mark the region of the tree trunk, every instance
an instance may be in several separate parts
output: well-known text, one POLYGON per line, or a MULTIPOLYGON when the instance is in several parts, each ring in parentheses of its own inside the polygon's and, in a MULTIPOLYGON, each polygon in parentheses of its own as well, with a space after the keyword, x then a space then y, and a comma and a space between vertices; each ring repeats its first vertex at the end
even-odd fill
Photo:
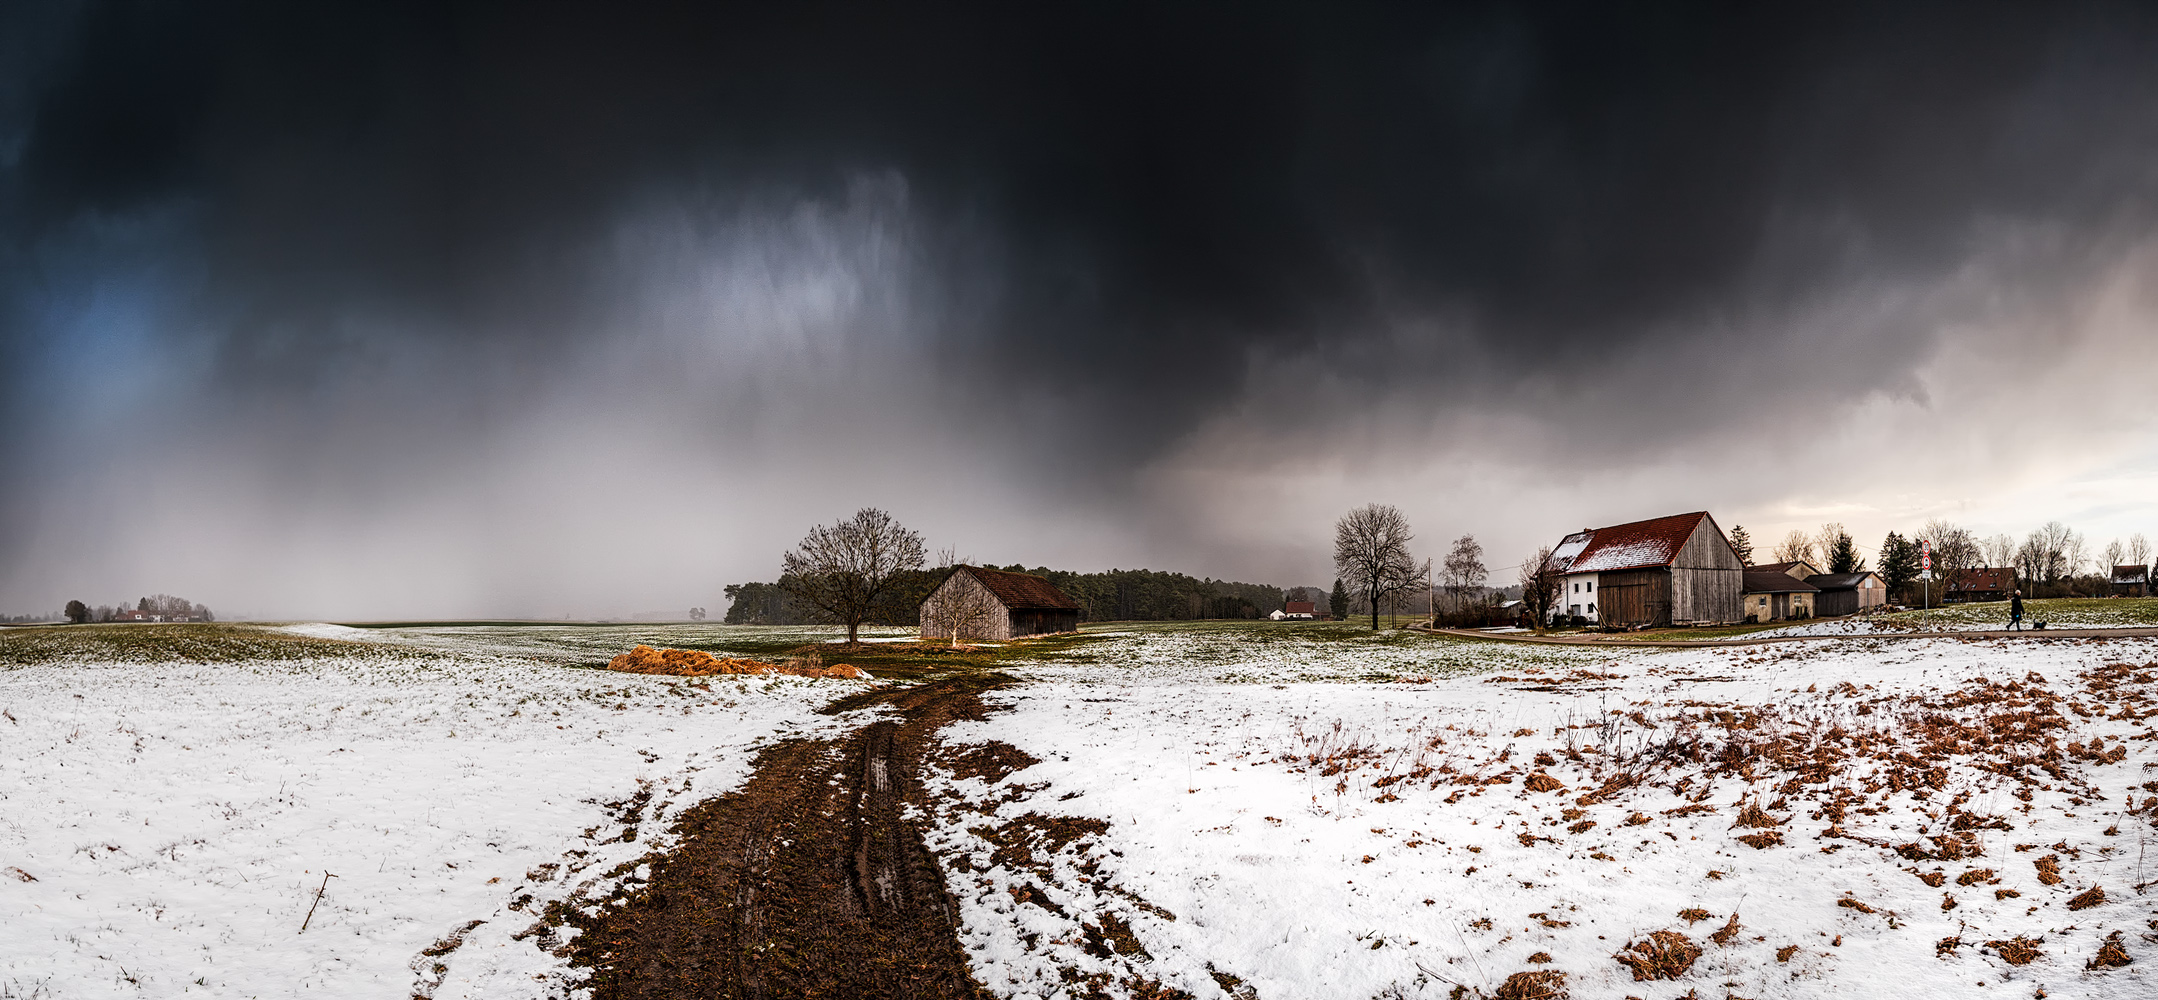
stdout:
POLYGON ((848 634, 848 646, 851 647, 857 644, 859 621, 851 620, 847 622, 848 634))

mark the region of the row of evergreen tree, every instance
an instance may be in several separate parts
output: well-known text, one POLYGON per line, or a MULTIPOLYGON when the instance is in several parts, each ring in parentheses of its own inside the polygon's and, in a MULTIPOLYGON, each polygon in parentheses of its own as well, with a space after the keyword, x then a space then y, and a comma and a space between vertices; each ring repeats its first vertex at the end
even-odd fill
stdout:
MULTIPOLYGON (((984 567, 1044 577, 1079 604, 1084 621, 1144 621, 1260 618, 1284 607, 1284 589, 1278 586, 1191 577, 1185 574, 1138 569, 1083 573, 1014 564, 984 567)), ((798 606, 780 583, 751 582, 724 587, 729 606, 723 620, 730 624, 807 624, 818 620, 811 610, 798 606)), ((871 619, 876 625, 918 626, 920 605, 949 572, 949 567, 901 572, 871 619)))

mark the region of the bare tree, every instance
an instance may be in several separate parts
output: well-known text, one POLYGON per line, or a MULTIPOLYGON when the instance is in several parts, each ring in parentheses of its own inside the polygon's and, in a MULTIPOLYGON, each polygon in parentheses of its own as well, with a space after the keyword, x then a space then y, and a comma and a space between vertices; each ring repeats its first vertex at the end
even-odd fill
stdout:
POLYGON ((858 631, 898 573, 921 568, 926 556, 921 534, 904 528, 887 513, 870 507, 858 511, 852 519, 829 526, 815 526, 795 550, 782 554, 783 575, 779 585, 799 602, 820 612, 826 619, 846 625, 849 645, 858 642, 858 631))
POLYGON ((2061 551, 2062 565, 2061 575, 2065 578, 2072 580, 2081 575, 2091 557, 2087 539, 2081 533, 2070 531, 2061 551))
POLYGON ((1482 546, 1470 535, 1463 535, 1455 541, 1444 562, 1443 578, 1445 587, 1452 599, 1454 613, 1460 614, 1462 597, 1471 590, 1481 587, 1488 576, 1488 569, 1484 563, 1482 546))
POLYGON ((1942 582, 1942 591, 1954 590, 1960 584, 1966 571, 1976 565, 1982 556, 1978 544, 1968 530, 1941 519, 1931 519, 1923 528, 1919 537, 1931 543, 1934 576, 1942 582))
POLYGON ((1532 628, 1540 632, 1550 613, 1559 600, 1562 577, 1551 565, 1551 548, 1547 546, 1539 548, 1535 556, 1521 563, 1518 580, 1522 591, 1522 600, 1532 619, 1532 628))
POLYGON ((1982 541, 1981 545, 1986 567, 2008 567, 2014 564, 2018 547, 2016 541, 2010 536, 2002 532, 1982 541))
POLYGON ((1814 541, 1807 533, 1799 529, 1792 529, 1776 547, 1774 553, 1776 560, 1780 562, 1805 561, 1809 563, 1817 563, 1814 550, 1814 541))
POLYGON ((2133 564, 2148 566, 2150 561, 2151 549, 2149 541, 2142 533, 2136 533, 2129 538, 2127 544, 2127 555, 2133 564))
POLYGON ((2046 583, 2053 583, 2074 572, 2074 567, 2069 564, 2070 549, 2074 548, 2078 550, 2075 554, 2080 556, 2080 546, 2075 532, 2060 521, 2048 521, 2034 532, 2031 537, 2036 543, 2043 560, 2038 576, 2046 583))
POLYGON ((2101 555, 2104 564, 2099 569, 2102 575, 2106 575, 2110 579, 2114 566, 2123 565, 2122 561, 2126 554, 2126 548, 2120 540, 2116 539, 2107 544, 2101 555))
POLYGON ((1379 603, 1397 587, 1403 585, 1403 576, 1413 577, 1414 564, 1407 547, 1414 536, 1405 517, 1397 507, 1373 503, 1352 510, 1338 521, 1334 556, 1337 572, 1352 583, 1358 594, 1368 602, 1373 630, 1378 629, 1379 603))
POLYGON ((2027 583, 2039 580, 2045 573, 2048 561, 2041 538, 2037 532, 2033 532, 2017 549, 2013 563, 2020 578, 2027 583))
POLYGON ((932 638, 941 636, 948 639, 948 645, 955 646, 968 639, 983 639, 994 635, 998 617, 1004 610, 985 588, 977 584, 969 585, 969 581, 954 581, 948 577, 946 583, 938 587, 922 605, 921 614, 924 635, 932 638))

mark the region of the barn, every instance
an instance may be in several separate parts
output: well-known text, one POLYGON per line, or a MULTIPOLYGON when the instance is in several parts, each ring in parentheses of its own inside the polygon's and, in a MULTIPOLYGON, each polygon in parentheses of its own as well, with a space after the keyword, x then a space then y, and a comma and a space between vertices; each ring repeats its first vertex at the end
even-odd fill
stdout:
POLYGON ((1006 640, 1021 636, 1077 631, 1081 607, 1043 577, 963 565, 955 567, 921 605, 921 637, 925 639, 951 639, 956 629, 962 639, 1006 640))
POLYGON ((1562 612, 1578 604, 1584 611, 1569 612, 1599 623, 1614 625, 1661 625, 1734 622, 1742 618, 1741 590, 1744 565, 1715 521, 1707 512, 1694 512, 1575 532, 1563 539, 1554 553, 1552 571, 1563 576, 1565 591, 1558 602, 1562 612))

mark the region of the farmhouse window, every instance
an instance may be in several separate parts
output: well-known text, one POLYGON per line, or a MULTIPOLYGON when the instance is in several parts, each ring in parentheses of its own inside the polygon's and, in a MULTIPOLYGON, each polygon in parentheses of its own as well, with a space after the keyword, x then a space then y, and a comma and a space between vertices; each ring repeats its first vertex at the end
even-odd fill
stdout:
POLYGON ((1592 601, 1588 606, 1588 614, 1596 614, 1596 606, 1592 601))

